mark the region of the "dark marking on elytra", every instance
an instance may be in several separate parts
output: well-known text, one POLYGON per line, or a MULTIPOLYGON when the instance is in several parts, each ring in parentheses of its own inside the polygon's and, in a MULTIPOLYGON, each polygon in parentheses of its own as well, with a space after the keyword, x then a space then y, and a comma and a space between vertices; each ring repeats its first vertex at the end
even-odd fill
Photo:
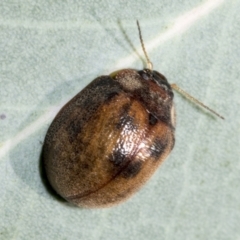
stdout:
POLYGON ((81 96, 78 100, 80 104, 79 105, 80 107, 84 107, 84 109, 87 109, 95 104, 97 108, 98 107, 106 101, 107 101, 111 99, 122 91, 122 89, 119 83, 112 80, 112 78, 108 76, 102 76, 96 79, 88 86, 82 91, 86 91, 86 93, 85 94, 81 94, 81 96))
POLYGON ((112 79, 111 77, 107 75, 102 75, 104 76, 101 76, 97 78, 92 82, 91 82, 89 86, 91 86, 91 88, 96 88, 103 87, 105 89, 114 84, 112 79))
POLYGON ((128 124, 133 122, 132 116, 131 118, 128 114, 129 108, 130 110, 131 104, 129 103, 127 103, 123 105, 119 113, 119 120, 116 125, 117 130, 118 129, 122 129, 125 125, 127 122, 128 124))
POLYGON ((162 105, 160 110, 158 111, 150 111, 154 113, 154 117, 159 121, 157 122, 161 122, 163 123, 169 127, 174 130, 175 129, 173 125, 172 126, 171 116, 171 112, 170 107, 172 106, 165 105, 167 106, 162 105))
POLYGON ((114 165, 118 167, 118 166, 122 166, 122 164, 127 162, 128 161, 129 161, 127 157, 126 158, 126 153, 125 153, 123 148, 119 147, 121 148, 114 150, 114 152, 108 157, 109 161, 113 163, 114 165))
POLYGON ((131 103, 127 103, 123 105, 121 109, 120 115, 123 116, 129 115, 128 114, 128 112, 131 106, 131 103))
POLYGON ((150 148, 150 156, 154 158, 155 160, 159 160, 160 157, 165 150, 168 144, 168 140, 164 139, 166 138, 159 139, 161 138, 156 138, 153 143, 151 147, 150 148))
POLYGON ((125 178, 132 178, 136 176, 140 171, 142 167, 143 162, 140 160, 132 160, 127 166, 127 167, 123 169, 123 170, 120 174, 125 178))
POLYGON ((153 126, 154 125, 158 122, 158 120, 155 116, 150 113, 149 114, 149 124, 153 126))
POLYGON ((119 94, 119 93, 115 91, 116 92, 111 92, 107 94, 106 99, 108 101, 112 100, 113 98, 119 94))

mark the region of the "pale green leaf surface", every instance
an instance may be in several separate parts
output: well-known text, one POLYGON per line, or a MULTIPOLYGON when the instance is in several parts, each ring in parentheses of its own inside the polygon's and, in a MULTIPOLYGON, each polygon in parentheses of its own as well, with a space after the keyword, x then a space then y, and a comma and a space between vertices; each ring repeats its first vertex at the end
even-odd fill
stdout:
POLYGON ((0 181, 0 239, 105 239, 154 239, 173 240, 216 239, 233 240, 240 239, 240 126, 240 46, 240 0, 185 0, 181 1, 157 0, 131 1, 76 1, 72 0, 58 1, 23 0, 19 1, 2 0, 0 4, 0 181), (144 64, 135 19, 140 20, 145 44, 155 69, 163 73, 171 83, 176 83, 191 94, 226 117, 225 121, 214 117, 175 93, 175 100, 177 116, 176 145, 170 156, 141 191, 128 201, 114 208, 95 210, 78 209, 60 201, 48 192, 41 177, 39 166, 42 145, 47 129, 60 107, 97 76, 110 73, 122 67, 142 69, 144 64))

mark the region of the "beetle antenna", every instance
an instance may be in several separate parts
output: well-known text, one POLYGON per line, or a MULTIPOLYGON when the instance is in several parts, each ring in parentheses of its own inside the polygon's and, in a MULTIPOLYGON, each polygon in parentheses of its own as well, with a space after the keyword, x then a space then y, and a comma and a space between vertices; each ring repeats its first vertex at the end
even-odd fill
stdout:
POLYGON ((148 56, 146 51, 142 37, 140 25, 138 20, 137 19, 137 23, 139 34, 139 36, 142 48, 147 61, 147 68, 152 71, 153 67, 153 65, 148 56))
POLYGON ((175 90, 180 93, 188 99, 195 103, 195 104, 199 105, 204 108, 206 109, 217 116, 222 119, 224 119, 224 117, 219 114, 201 102, 186 92, 177 85, 175 84, 171 84, 171 87, 175 90))

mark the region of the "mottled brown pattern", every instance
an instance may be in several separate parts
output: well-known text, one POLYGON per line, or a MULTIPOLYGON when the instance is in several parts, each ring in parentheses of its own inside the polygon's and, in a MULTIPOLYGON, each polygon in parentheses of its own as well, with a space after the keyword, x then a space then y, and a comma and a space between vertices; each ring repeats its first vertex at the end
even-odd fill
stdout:
POLYGON ((169 87, 162 79, 152 79, 153 75, 149 76, 147 82, 137 71, 128 69, 116 72, 110 76, 103 76, 96 79, 81 92, 65 105, 55 119, 50 127, 45 140, 43 155, 47 176, 54 189, 67 200, 79 206, 90 207, 108 207, 126 200, 147 181, 170 152, 174 144, 174 128, 171 117, 172 102, 173 96, 169 87), (132 83, 128 84, 133 79, 132 83))

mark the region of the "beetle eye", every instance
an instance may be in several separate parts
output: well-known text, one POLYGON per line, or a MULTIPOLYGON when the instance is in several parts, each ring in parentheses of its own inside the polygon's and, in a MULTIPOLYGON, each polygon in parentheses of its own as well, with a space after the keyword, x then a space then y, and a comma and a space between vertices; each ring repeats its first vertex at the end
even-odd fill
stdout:
POLYGON ((152 71, 148 69, 144 69, 144 70, 139 71, 140 76, 145 80, 149 80, 152 79, 153 75, 153 71, 152 71))
POLYGON ((165 89, 165 91, 170 90, 171 92, 171 87, 167 80, 165 76, 160 73, 156 71, 152 71, 152 77, 153 79, 157 84, 165 89))
POLYGON ((164 82, 168 82, 165 76, 160 73, 156 71, 153 71, 152 74, 154 79, 156 79, 158 81, 164 82))
POLYGON ((149 75, 145 73, 143 73, 142 76, 144 80, 149 80, 149 75))

